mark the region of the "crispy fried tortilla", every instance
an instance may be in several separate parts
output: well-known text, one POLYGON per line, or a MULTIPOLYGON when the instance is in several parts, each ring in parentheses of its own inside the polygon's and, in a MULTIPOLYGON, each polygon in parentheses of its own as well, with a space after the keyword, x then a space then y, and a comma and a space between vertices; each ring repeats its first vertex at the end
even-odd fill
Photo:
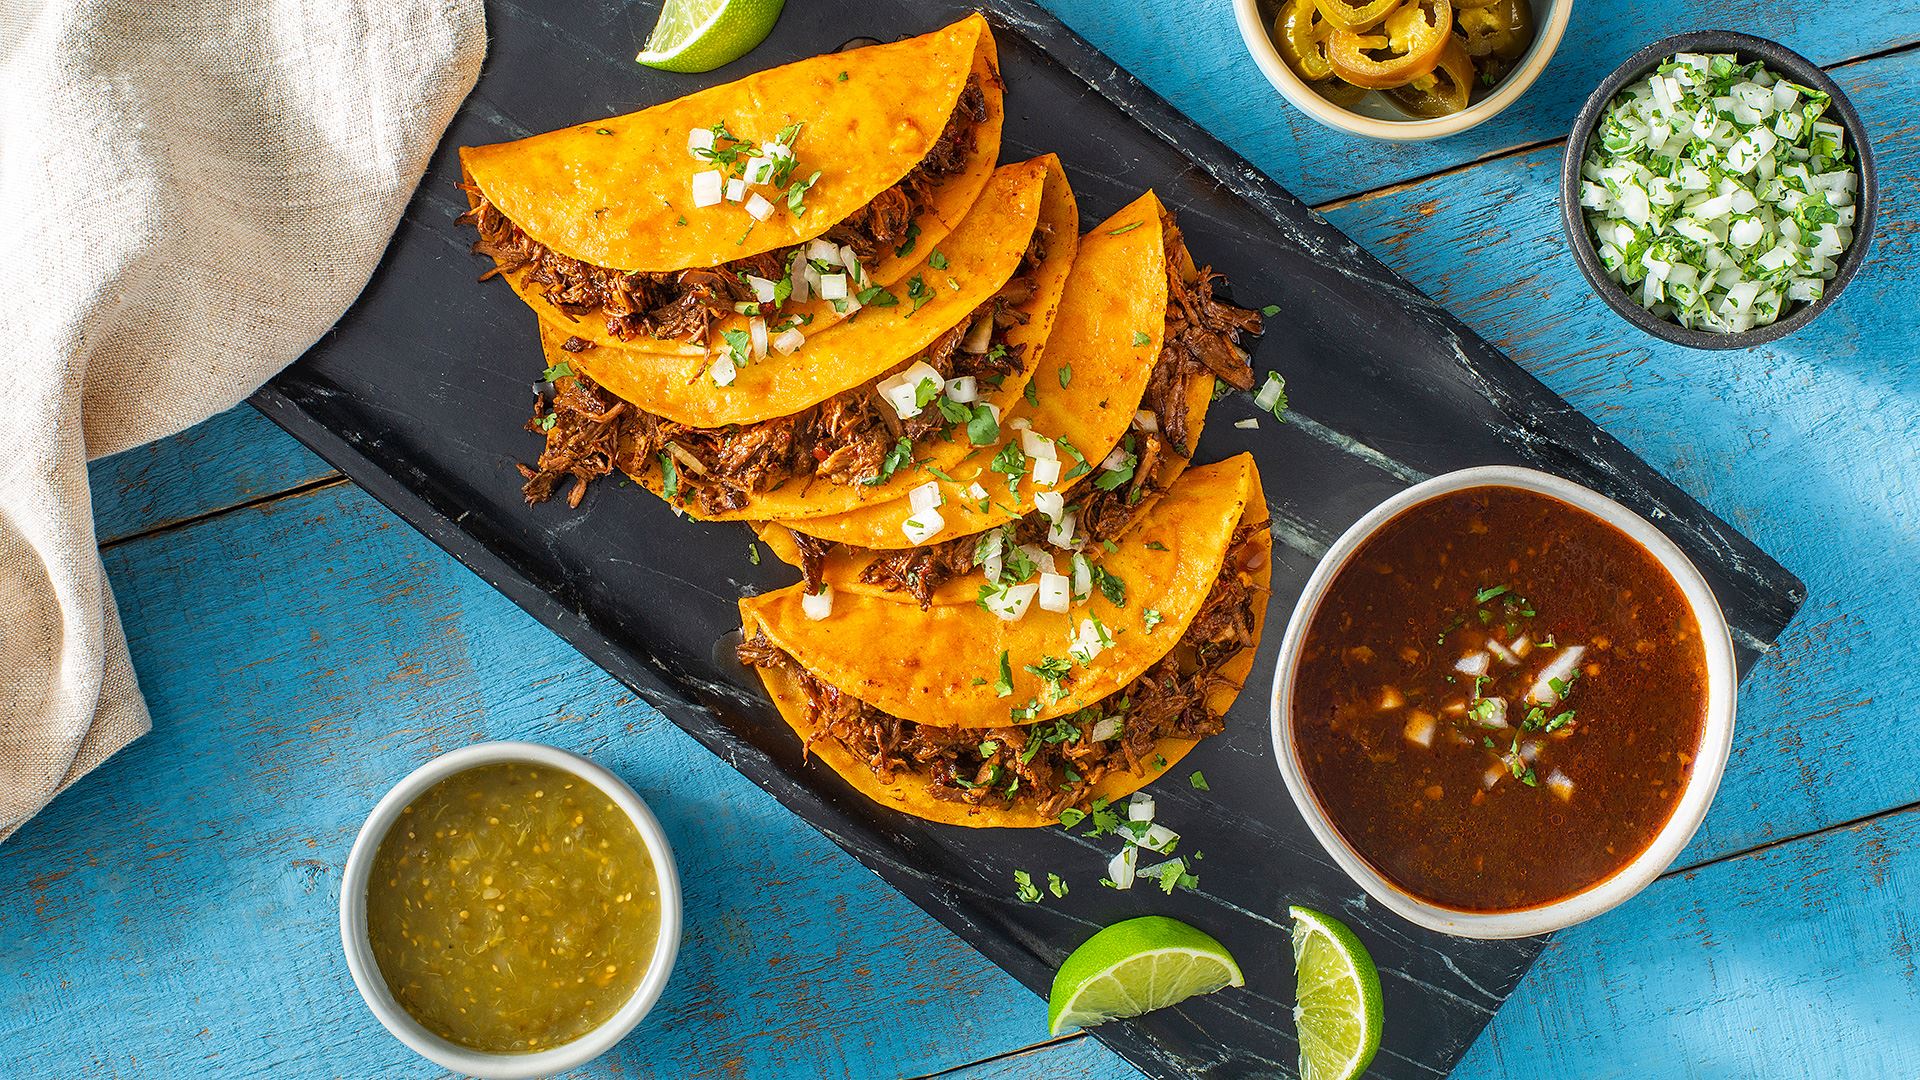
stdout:
MULTIPOLYGON (((493 256, 501 273, 547 324, 605 348, 703 357, 723 348, 725 329, 746 329, 733 305, 756 300, 741 272, 778 280, 795 247, 820 237, 855 249, 873 281, 886 286, 904 279, 925 252, 942 241, 980 197, 998 156, 1003 109, 993 38, 977 14, 936 32, 907 40, 803 60, 636 112, 506 143, 461 149, 479 252, 493 256), (773 182, 750 187, 772 206, 764 222, 746 212, 747 196, 696 207, 693 175, 716 168, 730 176, 743 172, 754 151, 777 143, 791 146, 792 165, 773 182), (689 133, 719 129, 718 160, 698 158, 689 147, 689 133)), ((843 317, 832 306, 815 301, 764 314, 807 318, 817 332, 843 317)))
POLYGON ((919 514, 906 498, 862 507, 850 513, 759 525, 757 529, 776 556, 802 569, 811 588, 824 580, 839 590, 930 604, 973 602, 982 578, 974 571, 977 534, 1014 523, 1025 540, 1046 532, 1046 523, 1035 510, 1034 495, 1045 490, 1063 491, 1090 546, 1121 539, 1154 499, 1177 479, 1200 435, 1215 388, 1215 366, 1241 388, 1251 384, 1251 371, 1238 338, 1260 329, 1259 315, 1212 298, 1213 277, 1195 266, 1169 214, 1150 193, 1087 234, 1068 284, 1047 352, 1033 382, 1037 401, 1021 403, 1009 416, 1004 443, 1018 441, 1021 421, 1073 448, 1088 464, 1083 468, 1063 450, 1064 466, 1058 485, 1038 485, 1030 475, 1009 493, 1006 475, 992 470, 993 452, 977 455, 948 471, 953 482, 941 481, 943 529, 917 545, 905 525, 919 514), (1118 445, 1122 456, 1112 475, 1101 467, 1118 445))
POLYGON ((799 585, 743 601, 744 661, 757 668, 781 713, 812 752, 868 797, 922 818, 969 826, 1037 826, 1057 821, 1061 808, 1121 797, 1143 786, 1180 759, 1198 739, 1222 730, 1222 719, 1249 674, 1264 619, 1271 570, 1266 508, 1250 456, 1191 469, 1161 498, 1106 565, 1127 582, 1128 604, 1122 608, 1099 596, 1065 614, 1029 609, 1024 618, 1008 623, 976 606, 949 605, 925 612, 875 596, 834 596, 831 612, 818 621, 806 617, 799 585), (1066 648, 1089 618, 1098 618, 1113 644, 1080 662, 1066 648))
POLYGON ((528 469, 528 498, 538 501, 563 474, 587 480, 617 467, 700 519, 746 519, 840 512, 866 501, 896 498, 934 471, 957 465, 975 450, 970 425, 948 412, 957 402, 922 400, 918 416, 901 417, 880 391, 888 378, 917 371, 915 386, 940 394, 946 379, 973 378, 979 397, 966 405, 969 415, 1011 411, 1039 364, 1079 237, 1076 208, 1057 161, 1050 156, 1002 169, 1024 194, 975 213, 997 218, 1011 212, 1023 227, 1008 273, 986 291, 963 279, 966 256, 956 233, 930 256, 895 306, 867 308, 855 319, 822 333, 793 357, 771 356, 742 368, 735 386, 705 388, 717 399, 765 403, 768 393, 743 384, 764 369, 774 370, 773 384, 838 388, 819 400, 816 390, 796 395, 764 420, 709 425, 684 423, 653 411, 651 398, 596 366, 601 349, 572 352, 550 326, 541 329, 550 367, 563 374, 549 413, 536 425, 548 438, 538 468, 528 469))

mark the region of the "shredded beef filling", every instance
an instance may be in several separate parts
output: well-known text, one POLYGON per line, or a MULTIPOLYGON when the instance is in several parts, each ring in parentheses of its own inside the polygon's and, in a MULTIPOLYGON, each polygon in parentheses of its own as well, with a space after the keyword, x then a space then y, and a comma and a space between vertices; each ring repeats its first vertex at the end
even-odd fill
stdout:
MULTIPOLYGON (((1141 407, 1157 416, 1158 432, 1133 432, 1138 459, 1132 480, 1107 492, 1086 483, 1076 507, 1079 535, 1093 546, 1124 533, 1144 505, 1144 496, 1162 491, 1170 455, 1190 457, 1186 402, 1193 380, 1209 373, 1236 389, 1247 390, 1254 384, 1249 355, 1239 344, 1242 335, 1262 332, 1261 315, 1214 298, 1216 274, 1204 267, 1193 284, 1182 279, 1177 260, 1169 258, 1164 344, 1149 379, 1141 407)), ((940 585, 971 573, 977 538, 968 535, 917 548, 866 551, 871 557, 860 573, 862 582, 913 595, 925 609, 940 585)), ((802 559, 802 572, 808 591, 819 591, 826 559, 841 545, 795 533, 794 538, 802 559)), ((1017 543, 1041 543, 1045 538, 1047 523, 1031 515, 1017 525, 1017 543)), ((1177 226, 1169 216, 1161 221, 1166 251, 1178 252, 1184 242, 1177 226)))
MULTIPOLYGON (((457 222, 475 225, 480 237, 471 250, 494 259, 497 265, 481 278, 524 271, 524 281, 544 287, 546 301, 571 317, 603 316, 608 334, 623 341, 647 337, 705 342, 713 322, 733 313, 735 304, 756 299, 741 278, 744 273, 775 281, 785 276, 788 263, 799 246, 761 253, 713 267, 667 272, 626 272, 569 258, 536 241, 471 186, 462 185, 480 201, 457 222)), ((977 77, 970 77, 938 140, 906 176, 826 232, 825 239, 853 248, 864 262, 905 244, 913 221, 928 208, 938 184, 963 170, 976 148, 976 127, 986 119, 986 100, 977 77)))
MULTIPOLYGON (((808 483, 817 479, 840 484, 865 483, 888 475, 901 464, 898 448, 903 438, 912 446, 943 431, 948 424, 940 410, 930 405, 917 416, 901 419, 869 382, 790 416, 719 428, 699 428, 667 421, 614 397, 583 374, 557 384, 551 401, 539 395, 527 430, 544 435, 547 442, 535 466, 519 465, 528 503, 545 501, 564 477, 575 479, 567 503, 577 507, 589 482, 617 468, 635 476, 654 466, 662 453, 673 462, 673 499, 712 515, 744 508, 753 496, 793 481, 808 483)), ((1024 365, 1024 347, 1005 347, 1005 333, 1029 320, 1019 305, 1032 295, 1035 269, 1045 257, 1044 235, 1037 230, 1017 272, 992 299, 898 368, 923 361, 947 378, 971 376, 992 387, 1024 365), (986 352, 968 352, 962 345, 981 319, 992 323, 986 352)), ((574 353, 593 346, 583 339, 570 338, 561 348, 574 353)))
POLYGON ((1220 671, 1242 648, 1252 647, 1258 589, 1242 578, 1265 562, 1265 549, 1255 539, 1262 526, 1243 524, 1236 530, 1219 577, 1187 631, 1170 652, 1106 702, 1125 703, 1115 714, 1096 705, 1054 720, 985 729, 948 728, 914 723, 885 713, 813 676, 761 632, 737 647, 737 656, 746 665, 783 669, 795 676, 807 696, 814 737, 835 739, 887 784, 903 772, 923 777, 933 798, 996 807, 1027 806, 1050 818, 1069 806, 1086 807, 1095 784, 1116 769, 1143 776, 1162 737, 1201 738, 1222 732, 1225 722, 1206 707, 1208 691, 1223 685, 1240 688, 1220 671), (1121 728, 1112 738, 1096 741, 1092 732, 1105 716, 1119 716, 1121 728))

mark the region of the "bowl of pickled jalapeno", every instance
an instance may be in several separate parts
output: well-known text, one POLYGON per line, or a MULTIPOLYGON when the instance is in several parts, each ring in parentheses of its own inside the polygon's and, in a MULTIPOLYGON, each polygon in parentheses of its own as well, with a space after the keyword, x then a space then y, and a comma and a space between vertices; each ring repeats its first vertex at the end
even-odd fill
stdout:
POLYGON ((1493 117, 1523 93, 1550 61, 1570 17, 1572 0, 1233 0, 1243 41, 1270 83, 1296 107, 1320 123, 1336 129, 1388 140, 1427 140, 1467 129, 1493 117))

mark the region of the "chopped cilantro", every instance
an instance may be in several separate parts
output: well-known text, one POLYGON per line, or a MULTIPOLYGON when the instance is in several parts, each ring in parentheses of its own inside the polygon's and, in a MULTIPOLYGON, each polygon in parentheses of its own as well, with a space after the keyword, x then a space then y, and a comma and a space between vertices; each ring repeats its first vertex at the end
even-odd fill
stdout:
POLYGON ((1476 603, 1485 603, 1509 592, 1511 587, 1505 584, 1481 589, 1476 594, 1476 603))
POLYGON ((802 215, 806 212, 804 200, 812 185, 817 182, 821 175, 821 171, 817 170, 804 181, 794 179, 788 188, 786 201, 790 211, 797 216, 802 215))
POLYGON ((1196 790, 1203 791, 1210 791, 1210 788, 1202 772, 1197 770, 1190 775, 1190 786, 1196 790))
POLYGON ((863 305, 883 308, 897 306, 898 300, 896 296, 882 286, 874 285, 857 291, 855 295, 857 300, 863 305))
POLYGON ((947 256, 939 250, 935 248, 930 254, 928 261, 929 266, 934 269, 943 270, 948 269, 949 263, 947 256))
POLYGON ((1140 331, 1136 331, 1133 336, 1133 344, 1136 346, 1144 346, 1149 344, 1151 339, 1149 334, 1140 331))
POLYGON ((575 377, 574 372, 567 361, 563 360, 546 368, 543 373, 542 380, 550 383, 564 377, 575 377))
POLYGON ((973 406, 970 419, 966 420, 966 429, 968 440, 974 446, 986 446, 998 441, 1000 433, 999 425, 992 410, 985 403, 973 406))
POLYGON ((1132 231, 1140 227, 1145 222, 1139 221, 1135 221, 1108 231, 1108 236, 1118 236, 1132 231))
POLYGON ((749 543, 749 560, 752 565, 759 565, 761 561, 759 551, 756 543, 749 543))
POLYGON ((1126 589, 1125 582, 1117 576, 1112 574, 1099 565, 1092 565, 1090 570, 1093 583, 1107 600, 1117 607, 1124 607, 1126 603, 1126 589))
POLYGON ((1169 549, 1161 542, 1156 540, 1146 542, 1145 547, 1150 550, 1164 552, 1169 549))
POLYGON ((540 432, 551 432, 557 421, 557 413, 551 413, 540 418, 537 422, 540 432))
POLYGON ((1002 698, 1010 696, 1013 692, 1009 652, 1003 649, 999 657, 999 674, 993 684, 997 696, 1002 698))
POLYGON ((750 337, 746 331, 735 329, 727 329, 721 333, 726 343, 732 362, 738 366, 743 366, 750 362, 751 350, 750 337))
POLYGON ((1068 892, 1068 887, 1064 880, 1055 873, 1050 872, 1047 874, 1048 888, 1049 892, 1056 898, 1064 898, 1068 892))
POLYGON ((917 223, 910 223, 906 229, 904 242, 894 249, 896 257, 904 257, 913 250, 921 233, 917 223))
POLYGON ((1059 383, 1062 388, 1066 388, 1069 384, 1071 376, 1071 368, 1070 364, 1062 364, 1059 370, 1058 379, 1059 383))
POLYGON ((1038 406, 1038 391, 1037 387, 1033 382, 1029 381, 1026 385, 1023 391, 1023 397, 1029 405, 1038 406))
POLYGON ((1164 621, 1164 617, 1157 609, 1145 609, 1142 614, 1145 633, 1151 634, 1155 627, 1164 621))
POLYGON ((914 302, 908 316, 915 314, 931 299, 934 294, 925 284, 921 275, 916 274, 908 281, 907 297, 914 302))
POLYGON ((1060 810, 1059 823, 1069 829, 1078 826, 1085 818, 1087 814, 1076 808, 1068 807, 1060 810))
POLYGON ((912 441, 903 435, 883 458, 879 474, 862 482, 869 487, 885 482, 901 467, 912 462, 912 441))
POLYGON ((984 759, 989 758, 999 750, 1001 745, 998 740, 989 739, 980 743, 978 748, 980 756, 984 759))
POLYGON ((1269 318, 1278 314, 1281 310, 1279 305, 1270 304, 1265 306, 1260 309, 1260 313, 1264 316, 1269 318))
POLYGON ((1153 764, 1156 770, 1163 770, 1168 766, 1168 762, 1164 755, 1156 754, 1153 760, 1153 764))
POLYGON ((673 457, 669 452, 663 450, 658 454, 663 478, 662 496, 670 502, 675 499, 679 488, 679 475, 677 466, 673 457))
POLYGON ((1038 888, 1034 885, 1030 874, 1024 870, 1014 870, 1013 875, 1017 889, 1017 896, 1021 901, 1029 903, 1039 903, 1043 898, 1038 888))
POLYGON ((604 136, 609 136, 614 133, 609 129, 604 127, 595 128, 595 133, 604 136))

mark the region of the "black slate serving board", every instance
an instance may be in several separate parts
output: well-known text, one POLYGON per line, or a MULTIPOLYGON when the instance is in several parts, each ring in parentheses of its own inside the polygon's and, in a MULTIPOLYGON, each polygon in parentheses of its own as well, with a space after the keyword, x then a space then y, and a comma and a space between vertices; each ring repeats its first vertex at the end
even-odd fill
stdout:
POLYGON ((1626 502, 1673 536, 1706 573, 1731 618, 1744 663, 1774 640, 1805 597, 1799 581, 1519 368, 1027 0, 988 2, 1007 81, 1006 161, 1058 151, 1090 225, 1152 186, 1177 211, 1196 257, 1227 274, 1239 303, 1282 307, 1254 357, 1286 376, 1295 408, 1290 422, 1236 430, 1231 421, 1257 413, 1242 396, 1216 404, 1198 460, 1251 450, 1260 462, 1276 534, 1272 622, 1253 675, 1223 734, 1203 744, 1156 790, 1161 819, 1204 853, 1200 892, 1166 896, 1147 882, 1127 894, 1097 887, 1112 846, 1051 830, 979 831, 927 824, 872 806, 803 755, 752 679, 724 655, 738 596, 791 583, 796 575, 770 558, 750 566, 745 527, 684 522, 640 488, 602 482, 581 511, 522 505, 514 462, 537 455, 538 440, 522 431, 541 361, 532 314, 501 284, 473 282, 486 263, 468 255, 456 150, 623 112, 862 38, 887 40, 936 28, 970 9, 950 0, 790 4, 772 38, 744 61, 705 77, 666 76, 631 63, 653 10, 581 0, 550 0, 537 10, 491 3, 492 51, 477 89, 456 118, 371 285, 338 327, 254 399, 264 412, 1015 976, 1043 995, 1060 958, 1101 925, 1140 913, 1171 913, 1218 935, 1244 964, 1249 985, 1094 1033, 1154 1077, 1292 1075, 1296 1058, 1285 907, 1304 902, 1352 923, 1381 966, 1389 1023, 1374 1075, 1415 1079, 1447 1074, 1530 965, 1542 940, 1479 944, 1424 932, 1370 905, 1305 831, 1276 774, 1268 732, 1266 691, 1282 626, 1320 551, 1373 504, 1424 476, 1491 461, 1528 464, 1575 479, 1626 502), (1076 886, 1068 898, 1031 906, 1013 899, 1012 869, 1059 870, 1076 886), (1191 770, 1204 769, 1212 791, 1190 789, 1191 770))

